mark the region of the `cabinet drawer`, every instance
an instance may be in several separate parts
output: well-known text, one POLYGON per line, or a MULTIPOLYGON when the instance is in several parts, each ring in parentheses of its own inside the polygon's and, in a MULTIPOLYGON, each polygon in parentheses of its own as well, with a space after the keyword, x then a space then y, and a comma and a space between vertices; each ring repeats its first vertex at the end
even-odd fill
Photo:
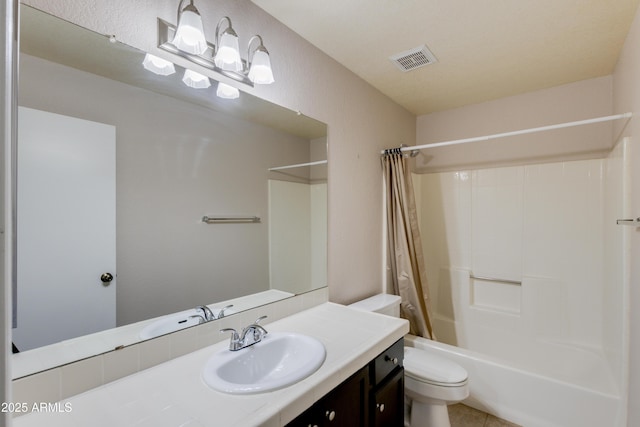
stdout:
POLYGON ((403 337, 373 360, 373 369, 371 369, 371 381, 372 385, 378 384, 396 368, 399 366, 403 366, 404 348, 404 340, 403 337))

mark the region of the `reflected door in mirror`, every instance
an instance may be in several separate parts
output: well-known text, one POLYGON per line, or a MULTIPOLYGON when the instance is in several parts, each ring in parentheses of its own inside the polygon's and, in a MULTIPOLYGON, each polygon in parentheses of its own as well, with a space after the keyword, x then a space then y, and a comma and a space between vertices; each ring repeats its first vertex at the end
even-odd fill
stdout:
POLYGON ((18 190, 17 276, 18 286, 17 328, 13 332, 14 343, 22 351, 103 330, 115 327, 116 299, 115 272, 116 261, 115 234, 115 127, 108 125, 27 108, 19 107, 18 190))

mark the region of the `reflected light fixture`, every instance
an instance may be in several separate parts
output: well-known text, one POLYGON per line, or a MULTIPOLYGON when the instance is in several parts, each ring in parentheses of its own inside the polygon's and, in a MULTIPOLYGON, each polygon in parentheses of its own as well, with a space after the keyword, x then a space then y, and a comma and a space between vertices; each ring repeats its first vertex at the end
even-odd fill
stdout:
POLYGON ((236 33, 233 29, 231 21, 229 17, 225 16, 218 23, 215 33, 215 41, 216 51, 214 57, 214 62, 217 67, 223 70, 238 72, 243 71, 243 66, 239 51, 238 37, 236 33), (220 34, 220 29, 226 20, 227 28, 220 34))
POLYGON ((270 84, 274 82, 274 79, 271 67, 269 53, 265 47, 264 47, 262 38, 258 35, 255 35, 249 40, 247 52, 248 72, 248 78, 256 84, 270 84), (253 52, 253 58, 251 55, 251 45, 254 40, 259 40, 259 44, 253 52))
POLYGON ((204 34, 202 19, 192 0, 189 0, 189 4, 183 8, 183 4, 186 0, 181 0, 178 7, 178 25, 172 43, 180 50, 192 54, 199 55, 204 53, 207 49, 207 43, 204 34))
POLYGON ((204 75, 189 69, 186 69, 182 80, 187 86, 198 89, 202 89, 207 88, 211 86, 211 84, 208 77, 204 75))
POLYGON ((235 99, 239 97, 239 90, 236 88, 222 82, 219 82, 216 92, 216 95, 221 98, 228 99, 235 99))
POLYGON ((158 75, 167 76, 175 73, 175 68, 173 63, 164 59, 151 54, 147 53, 142 63, 144 68, 158 75))

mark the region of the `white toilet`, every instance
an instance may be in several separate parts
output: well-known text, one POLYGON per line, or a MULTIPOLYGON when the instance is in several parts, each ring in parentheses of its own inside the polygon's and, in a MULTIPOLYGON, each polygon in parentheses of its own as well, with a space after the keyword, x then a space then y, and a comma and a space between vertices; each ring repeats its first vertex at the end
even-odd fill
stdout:
MULTIPOLYGON (((416 427, 450 427, 447 405, 456 403, 468 397, 469 393, 468 382, 468 375, 464 368, 451 361, 412 347, 404 347, 405 387, 405 426, 416 427)), ((380 294, 349 305, 354 308, 399 317, 401 300, 399 296, 384 294, 380 294)))

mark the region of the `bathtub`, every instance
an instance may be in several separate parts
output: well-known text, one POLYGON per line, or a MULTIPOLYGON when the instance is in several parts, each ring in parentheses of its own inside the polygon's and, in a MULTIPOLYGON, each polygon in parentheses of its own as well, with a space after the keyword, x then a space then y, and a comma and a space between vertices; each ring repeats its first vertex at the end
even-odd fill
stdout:
POLYGON ((404 337, 406 346, 419 348, 456 362, 465 368, 469 375, 470 396, 463 403, 525 427, 615 427, 624 425, 623 403, 620 392, 602 357, 598 354, 587 350, 554 343, 547 343, 532 345, 508 345, 510 354, 502 358, 432 341, 419 337, 408 335, 404 337))

